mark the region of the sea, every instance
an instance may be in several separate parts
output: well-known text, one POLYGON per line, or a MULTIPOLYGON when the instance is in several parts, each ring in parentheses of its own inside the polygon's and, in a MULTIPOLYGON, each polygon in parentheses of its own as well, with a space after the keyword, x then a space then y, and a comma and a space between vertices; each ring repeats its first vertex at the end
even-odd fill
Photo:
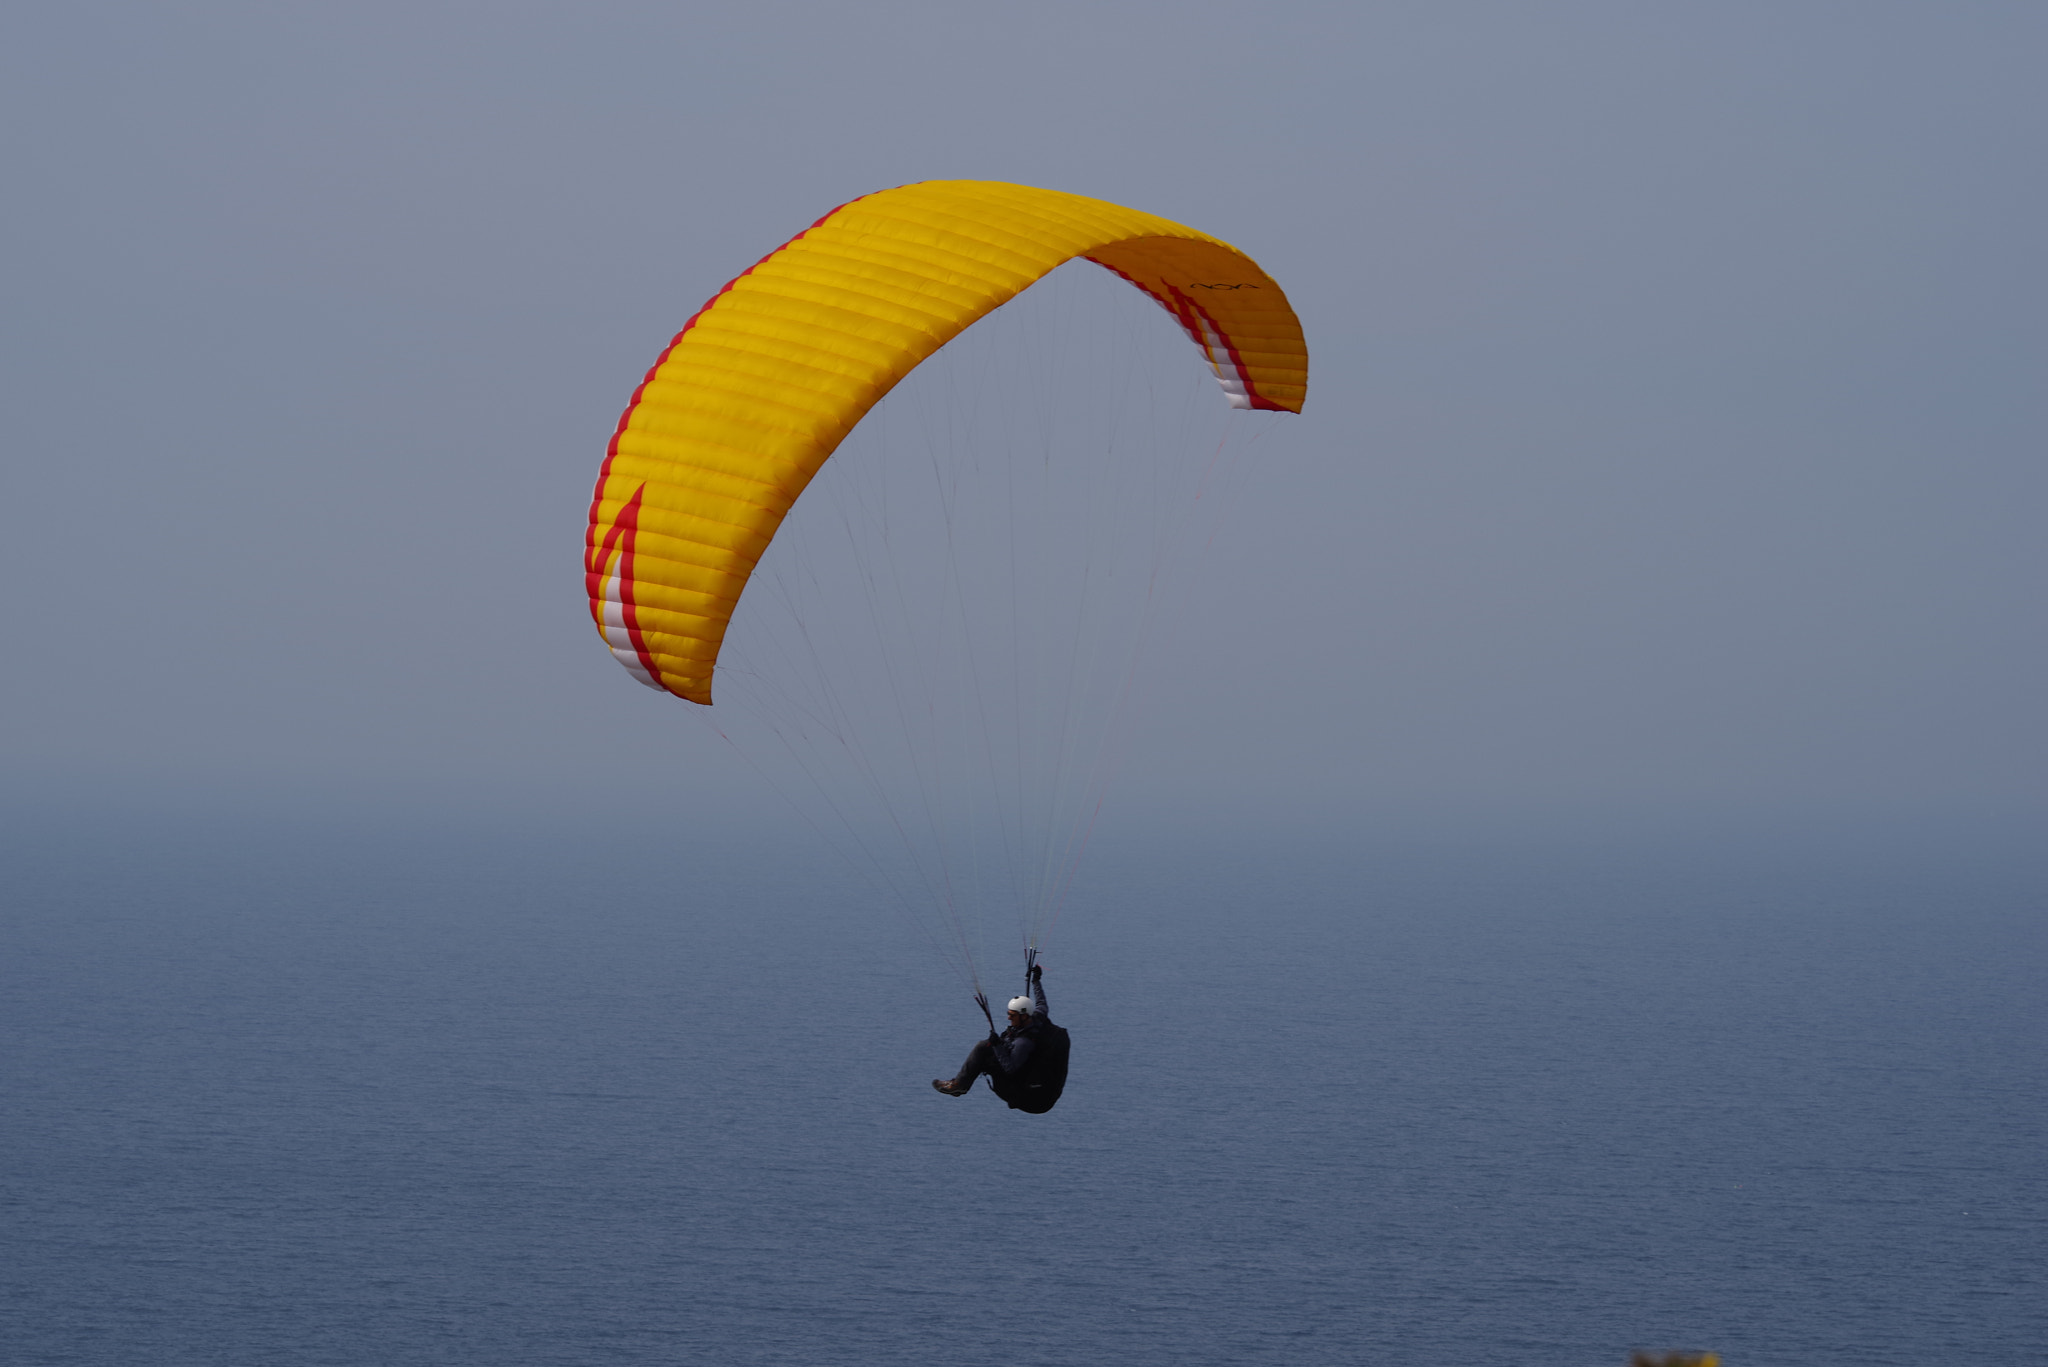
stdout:
MULTIPOLYGON (((10 822, 0 837, 0 1363, 151 1367, 671 1364, 912 1367, 1624 1366, 1633 1350, 1717 1352, 1725 1367, 2048 1364, 2048 861, 2018 844, 1678 837, 1626 841, 1324 835, 1105 839, 1087 862, 1044 961, 1052 1017, 1074 1037, 1071 1083, 1049 1116, 933 1092, 984 1028, 962 981, 860 882, 792 837, 409 819, 153 820, 131 815, 10 822)), ((1021 965, 1000 964, 990 990, 1008 995, 1021 965)))

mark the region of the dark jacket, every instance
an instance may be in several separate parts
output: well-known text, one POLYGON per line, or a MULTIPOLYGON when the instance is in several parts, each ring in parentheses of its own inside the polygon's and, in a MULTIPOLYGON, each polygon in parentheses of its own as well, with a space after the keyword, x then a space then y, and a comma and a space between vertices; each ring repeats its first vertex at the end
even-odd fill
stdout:
POLYGON ((1012 1108, 1039 1115, 1050 1110, 1061 1096, 1067 1076, 1070 1047, 1068 1032, 1050 1021, 1042 981, 1031 984, 1036 1009, 1025 1025, 1009 1027, 991 1043, 1000 1068, 990 1074, 991 1089, 1012 1108))

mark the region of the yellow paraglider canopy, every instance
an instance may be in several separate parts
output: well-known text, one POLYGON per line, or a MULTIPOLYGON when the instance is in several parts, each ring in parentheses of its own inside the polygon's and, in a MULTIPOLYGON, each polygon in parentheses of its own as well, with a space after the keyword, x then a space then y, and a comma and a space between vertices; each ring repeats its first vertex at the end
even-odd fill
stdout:
POLYGON ((686 323, 632 396, 610 444, 594 493, 586 545, 586 579, 593 615, 614 656, 644 684, 709 705, 714 668, 732 613, 753 569, 797 497, 852 428, 905 375, 965 328, 1068 260, 1083 257, 1116 272, 1169 310, 1211 363, 1233 407, 1299 412, 1306 391, 1307 355, 1299 323, 1279 286, 1249 258, 1224 242, 1168 220, 1091 198, 999 182, 932 181, 879 192, 836 209, 728 284, 686 323))

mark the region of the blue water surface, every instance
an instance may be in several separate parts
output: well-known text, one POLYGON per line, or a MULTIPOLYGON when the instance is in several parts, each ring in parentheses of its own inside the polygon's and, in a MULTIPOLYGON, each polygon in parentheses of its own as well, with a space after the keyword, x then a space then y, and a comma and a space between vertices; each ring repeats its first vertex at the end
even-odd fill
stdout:
POLYGON ((1126 842, 1095 857, 1047 958, 1054 1017, 1075 1034, 1074 1079, 1059 1109, 1040 1119, 930 1091, 975 1038, 980 1020, 942 964, 842 871, 771 841, 274 823, 169 826, 18 824, 0 849, 0 1359, 10 1364, 231 1367, 243 1364, 1118 1364, 1612 1364, 1636 1347, 1718 1349, 1728 1367, 2048 1362, 2048 876, 2025 860, 1878 848, 1373 846, 1355 842, 1126 842))

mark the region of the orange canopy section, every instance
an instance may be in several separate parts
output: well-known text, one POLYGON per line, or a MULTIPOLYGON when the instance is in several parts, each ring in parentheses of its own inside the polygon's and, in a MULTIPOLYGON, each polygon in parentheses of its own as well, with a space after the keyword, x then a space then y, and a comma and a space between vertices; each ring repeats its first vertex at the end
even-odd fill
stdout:
POLYGON ((998 182, 936 180, 879 192, 836 209, 728 284, 686 323, 633 394, 610 444, 594 493, 586 545, 586 579, 593 615, 614 656, 642 683, 708 705, 714 669, 729 621, 752 571, 796 498, 851 429, 897 382, 965 328, 1068 260, 1081 256, 1117 273, 1167 308, 1205 356, 1233 407, 1299 412, 1305 395, 1308 359, 1299 323, 1281 288, 1248 257, 1226 243, 1172 221, 1091 198, 998 182))

